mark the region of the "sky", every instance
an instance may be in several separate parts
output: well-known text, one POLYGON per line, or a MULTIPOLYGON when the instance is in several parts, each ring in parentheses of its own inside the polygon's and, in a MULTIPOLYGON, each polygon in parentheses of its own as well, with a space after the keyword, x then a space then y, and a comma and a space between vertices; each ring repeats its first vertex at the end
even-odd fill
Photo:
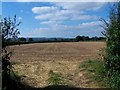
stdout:
POLYGON ((12 20, 15 14, 16 16, 17 14, 17 21, 20 22, 18 21, 22 22, 18 28, 19 28, 20 33, 19 37, 45 37, 49 38, 54 37, 73 38, 79 35, 83 36, 82 35, 91 37, 96 36, 104 36, 100 33, 104 30, 103 29, 100 25, 103 25, 103 23, 98 19, 103 18, 106 20, 108 20, 109 5, 108 2, 2 2, 2 18, 7 17, 11 17, 12 20))

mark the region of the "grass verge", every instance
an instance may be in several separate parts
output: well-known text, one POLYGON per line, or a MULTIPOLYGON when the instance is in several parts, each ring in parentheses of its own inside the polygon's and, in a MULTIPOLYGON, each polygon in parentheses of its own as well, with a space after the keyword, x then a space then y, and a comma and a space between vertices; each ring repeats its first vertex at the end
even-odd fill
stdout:
POLYGON ((104 62, 101 60, 102 61, 98 60, 88 60, 83 62, 82 62, 79 67, 79 68, 84 70, 86 73, 86 74, 90 79, 91 80, 95 82, 96 82, 99 87, 109 88, 106 83, 105 81, 105 77, 104 73, 105 75, 104 70, 104 65, 103 67, 104 62))

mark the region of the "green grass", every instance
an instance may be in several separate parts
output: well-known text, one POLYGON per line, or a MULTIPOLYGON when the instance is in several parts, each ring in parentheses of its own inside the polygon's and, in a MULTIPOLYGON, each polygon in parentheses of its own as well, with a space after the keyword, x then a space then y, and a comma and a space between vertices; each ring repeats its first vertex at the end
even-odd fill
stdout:
POLYGON ((54 85, 61 85, 63 80, 62 81, 63 78, 60 73, 52 72, 54 71, 50 70, 49 75, 50 76, 48 80, 49 84, 54 85))
POLYGON ((99 60, 87 60, 89 61, 82 62, 79 67, 81 70, 81 68, 84 69, 84 70, 89 78, 98 84, 98 86, 103 87, 108 87, 105 81, 105 78, 104 75, 105 77, 104 73, 105 75, 104 70, 104 65, 103 67, 104 62, 99 60))
POLYGON ((23 76, 18 75, 17 73, 12 70, 10 70, 10 77, 12 80, 16 80, 14 81, 20 82, 20 81, 22 77, 23 76))

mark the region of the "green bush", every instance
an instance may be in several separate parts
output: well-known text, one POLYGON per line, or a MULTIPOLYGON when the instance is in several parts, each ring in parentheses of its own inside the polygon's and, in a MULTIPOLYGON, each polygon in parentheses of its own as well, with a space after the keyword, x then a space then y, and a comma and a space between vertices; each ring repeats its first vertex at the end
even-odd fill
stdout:
POLYGON ((110 10, 109 18, 109 22, 107 22, 104 20, 103 20, 105 23, 106 27, 104 28, 105 30, 103 33, 107 39, 106 42, 106 46, 107 44, 105 51, 104 61, 105 61, 104 65, 106 74, 106 79, 108 83, 109 85, 110 83, 111 88, 115 88, 120 89, 120 1, 118 2, 116 2, 110 10))

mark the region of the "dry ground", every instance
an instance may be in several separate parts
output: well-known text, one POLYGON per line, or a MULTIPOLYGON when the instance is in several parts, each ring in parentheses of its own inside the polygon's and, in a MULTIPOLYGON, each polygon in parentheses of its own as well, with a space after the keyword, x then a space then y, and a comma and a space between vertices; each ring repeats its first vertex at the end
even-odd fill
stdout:
POLYGON ((97 55, 101 52, 99 50, 102 48, 104 48, 105 44, 104 42, 64 42, 60 43, 45 43, 29 44, 12 46, 9 48, 15 48, 15 50, 12 58, 12 62, 16 62, 17 63, 13 65, 15 71, 19 73, 17 74, 24 76, 23 79, 23 80, 31 86, 36 87, 43 87, 49 85, 48 78, 49 78, 49 74, 48 74, 50 70, 53 70, 54 72, 61 73, 61 76, 62 74, 64 84, 71 85, 78 87, 94 87, 92 88, 99 87, 95 83, 88 78, 83 71, 79 69, 80 62, 90 59, 95 59, 99 58, 99 55, 97 55))

